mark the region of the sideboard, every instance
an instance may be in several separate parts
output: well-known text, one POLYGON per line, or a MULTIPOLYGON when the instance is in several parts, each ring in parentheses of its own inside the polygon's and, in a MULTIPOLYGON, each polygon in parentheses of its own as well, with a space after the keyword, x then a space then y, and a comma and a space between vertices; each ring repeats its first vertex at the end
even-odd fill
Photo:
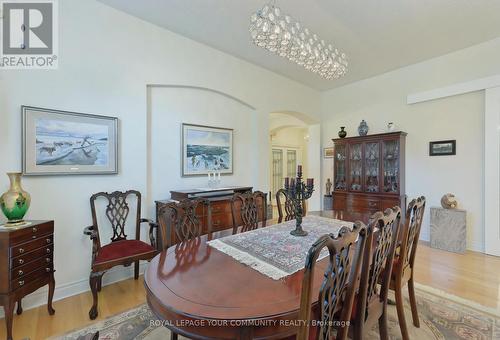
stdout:
MULTIPOLYGON (((166 204, 187 199, 203 198, 211 202, 210 203, 212 220, 212 231, 218 231, 232 228, 232 222, 231 199, 235 193, 242 193, 252 191, 253 187, 241 186, 230 187, 219 188, 213 189, 207 188, 184 190, 170 191, 171 199, 156 201, 156 221, 159 222, 159 212, 161 207, 166 204)), ((202 222, 202 231, 204 234, 208 232, 208 222, 207 224, 208 213, 205 207, 200 205, 197 211, 197 215, 202 222)), ((173 235, 176 230, 167 230, 167 239, 172 240, 174 239, 173 235)), ((168 246, 171 246, 170 241, 168 246)))
POLYGON ((333 209, 360 212, 367 212, 371 213, 396 206, 400 206, 404 215, 406 208, 405 181, 405 150, 406 132, 393 132, 380 134, 334 139, 333 209))
POLYGON ((52 316, 55 312, 52 306, 52 301, 55 287, 53 258, 54 246, 54 221, 28 221, 25 226, 15 227, 0 227, 0 303, 4 307, 7 333, 7 340, 12 340, 12 327, 14 307, 17 302, 17 315, 22 313, 21 301, 23 297, 48 284, 48 312, 52 316))

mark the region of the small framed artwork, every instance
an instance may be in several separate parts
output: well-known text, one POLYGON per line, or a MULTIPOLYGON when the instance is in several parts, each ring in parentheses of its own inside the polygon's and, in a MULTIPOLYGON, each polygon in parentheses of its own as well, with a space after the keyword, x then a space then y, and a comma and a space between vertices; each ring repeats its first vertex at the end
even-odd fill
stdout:
POLYGON ((439 156, 456 155, 456 140, 446 140, 444 141, 438 141, 430 142, 429 147, 429 155, 432 156, 439 156))
POLYGON ((334 148, 332 147, 325 147, 327 148, 323 148, 323 157, 326 158, 334 158, 334 148))
POLYGON ((57 175, 80 174, 118 174, 118 118, 25 106, 22 106, 22 139, 23 147, 22 166, 24 175, 57 175))
POLYGON ((233 174, 233 129, 198 125, 188 124, 182 124, 182 158, 182 176, 189 176, 206 175, 211 171, 218 171, 222 174, 233 174))

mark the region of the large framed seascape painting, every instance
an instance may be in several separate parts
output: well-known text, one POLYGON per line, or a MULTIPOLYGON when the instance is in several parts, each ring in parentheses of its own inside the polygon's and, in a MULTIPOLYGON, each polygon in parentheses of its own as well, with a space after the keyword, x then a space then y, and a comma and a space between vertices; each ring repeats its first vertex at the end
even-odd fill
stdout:
POLYGON ((187 124, 182 124, 182 176, 188 176, 205 175, 212 171, 217 171, 223 174, 233 174, 233 129, 187 124))
POLYGON ((31 107, 22 105, 23 163, 23 174, 28 175, 95 174, 118 174, 118 119, 114 117, 103 116, 31 107))

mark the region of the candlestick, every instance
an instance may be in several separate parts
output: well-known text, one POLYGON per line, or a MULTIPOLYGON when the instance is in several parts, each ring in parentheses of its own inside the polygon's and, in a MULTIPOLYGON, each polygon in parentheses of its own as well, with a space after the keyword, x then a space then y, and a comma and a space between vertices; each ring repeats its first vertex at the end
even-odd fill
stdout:
POLYGON ((309 198, 310 198, 314 190, 314 182, 312 178, 307 179, 307 184, 303 182, 302 177, 302 166, 298 164, 297 171, 297 178, 285 178, 285 189, 288 197, 291 201, 294 208, 296 223, 296 228, 289 233, 295 236, 306 236, 308 233, 302 229, 301 222, 302 224, 303 206, 303 202, 309 198))

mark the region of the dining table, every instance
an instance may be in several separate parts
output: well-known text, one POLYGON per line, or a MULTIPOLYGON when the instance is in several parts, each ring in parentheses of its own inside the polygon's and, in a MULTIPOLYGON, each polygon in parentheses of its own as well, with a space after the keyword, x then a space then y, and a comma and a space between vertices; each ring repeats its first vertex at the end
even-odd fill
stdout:
MULTIPOLYGON (((193 339, 281 339, 297 334, 299 328, 304 321, 298 319, 303 273, 303 269, 280 279, 274 279, 261 273, 250 266, 244 264, 223 252, 207 244, 208 241, 220 239, 232 234, 232 229, 210 233, 170 247, 153 258, 145 271, 144 280, 148 305, 161 324, 177 334, 193 339)), ((328 210, 324 211, 308 212, 309 215, 350 222, 360 221, 367 224, 371 215, 367 213, 328 210)), ((317 261, 313 284, 313 296, 318 296, 328 262, 327 257, 317 261)), ((317 305, 317 299, 311 306, 317 305)))

